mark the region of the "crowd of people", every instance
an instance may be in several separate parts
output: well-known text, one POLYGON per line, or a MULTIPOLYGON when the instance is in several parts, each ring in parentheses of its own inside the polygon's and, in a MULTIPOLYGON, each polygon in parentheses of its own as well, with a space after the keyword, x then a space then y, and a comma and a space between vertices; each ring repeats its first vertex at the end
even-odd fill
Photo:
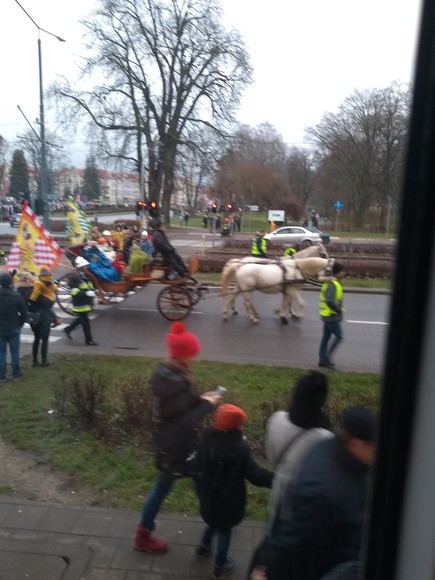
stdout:
POLYGON ((201 394, 195 389, 192 376, 192 365, 201 348, 199 340, 180 322, 174 322, 166 337, 168 359, 158 363, 149 383, 158 405, 154 440, 157 475, 143 506, 133 542, 134 550, 158 554, 165 553, 169 548, 168 542, 154 535, 156 518, 162 504, 179 478, 190 477, 198 497, 200 512, 205 524, 195 552, 197 558, 213 557, 213 578, 223 578, 232 575, 236 564, 230 553, 232 530, 243 520, 247 501, 246 480, 257 486, 271 488, 265 537, 253 554, 248 576, 249 580, 320 580, 339 566, 355 568, 358 564, 369 468, 373 460, 376 419, 374 414, 364 407, 348 407, 342 414, 338 428, 334 430, 325 409, 328 397, 328 377, 314 370, 299 377, 291 392, 287 409, 274 413, 267 422, 265 436, 265 450, 270 469, 259 466, 252 457, 248 440, 242 430, 244 423, 250 419, 241 407, 221 401, 224 395, 218 390, 201 394), (210 426, 200 431, 201 420, 210 416, 210 426))

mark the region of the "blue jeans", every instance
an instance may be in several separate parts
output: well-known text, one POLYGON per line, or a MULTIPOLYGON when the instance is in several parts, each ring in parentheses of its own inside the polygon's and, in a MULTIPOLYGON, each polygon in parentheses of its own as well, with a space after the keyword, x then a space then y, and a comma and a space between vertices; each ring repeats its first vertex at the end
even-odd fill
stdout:
POLYGON ((6 379, 6 353, 8 344, 10 349, 12 364, 12 374, 13 378, 19 378, 21 374, 20 363, 20 341, 21 327, 7 332, 0 331, 0 379, 6 379))
POLYGON ((201 542, 203 546, 210 546, 214 535, 217 533, 218 537, 217 549, 215 559, 215 566, 221 567, 226 563, 227 557, 231 539, 232 530, 230 527, 226 528, 216 528, 208 526, 204 532, 201 542))
POLYGON ((320 362, 324 363, 330 361, 330 357, 333 352, 341 341, 343 340, 343 336, 340 321, 327 321, 323 320, 323 332, 321 341, 319 349, 319 356, 320 362), (333 339, 328 349, 328 344, 331 338, 332 336, 333 339))
MULTIPOLYGON (((163 502, 169 494, 177 478, 171 477, 163 474, 159 472, 143 506, 141 516, 140 523, 145 530, 153 530, 155 518, 163 502)), ((199 496, 199 474, 192 473, 190 476, 192 480, 195 491, 199 496)))

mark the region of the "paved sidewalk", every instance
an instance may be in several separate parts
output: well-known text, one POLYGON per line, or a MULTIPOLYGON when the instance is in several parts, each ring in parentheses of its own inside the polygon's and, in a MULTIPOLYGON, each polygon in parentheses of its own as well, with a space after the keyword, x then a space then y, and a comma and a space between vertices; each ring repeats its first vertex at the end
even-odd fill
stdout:
MULTIPOLYGON (((159 514, 156 534, 171 543, 167 554, 153 555, 137 552, 132 549, 132 537, 138 517, 138 513, 125 510, 94 507, 65 507, 61 505, 0 496, 0 580, 181 580, 193 578, 199 580, 212 578, 213 559, 198 560, 193 553, 204 525, 200 519, 176 514, 159 514)), ((231 580, 244 580, 252 551, 262 538, 264 529, 263 525, 255 522, 245 522, 234 530, 230 552, 238 563, 231 580)))

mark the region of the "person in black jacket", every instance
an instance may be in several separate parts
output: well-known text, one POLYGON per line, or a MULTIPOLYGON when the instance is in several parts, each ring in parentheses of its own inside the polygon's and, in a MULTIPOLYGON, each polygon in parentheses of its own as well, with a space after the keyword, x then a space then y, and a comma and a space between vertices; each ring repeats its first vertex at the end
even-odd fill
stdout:
POLYGON ((182 277, 188 277, 190 274, 183 261, 170 242, 164 230, 164 224, 160 218, 154 218, 150 223, 150 225, 153 230, 152 234, 155 253, 161 253, 164 263, 168 266, 169 270, 167 274, 168 279, 172 279, 173 275, 173 271, 182 277))
POLYGON ((20 339, 21 329, 27 317, 27 312, 26 305, 23 298, 13 287, 13 280, 11 276, 5 272, 0 275, 0 382, 6 382, 6 350, 8 344, 11 353, 12 369, 12 376, 14 381, 20 379, 22 375, 20 365, 20 339))
POLYGON ((154 521, 162 503, 170 492, 177 478, 190 475, 195 486, 199 485, 197 469, 188 461, 195 453, 198 441, 198 425, 205 416, 212 412, 221 399, 221 395, 211 392, 200 394, 193 389, 192 379, 190 369, 193 359, 200 349, 200 343, 194 335, 186 331, 184 323, 174 321, 166 338, 166 343, 169 350, 169 359, 158 364, 150 381, 151 388, 158 401, 158 419, 155 435, 156 454, 158 474, 153 486, 149 493, 142 510, 140 521, 136 528, 133 549, 140 551, 159 553, 167 552, 168 543, 153 536, 154 521))
POLYGON ((216 411, 212 427, 205 432, 200 449, 200 492, 201 514, 207 526, 203 534, 201 542, 196 551, 198 557, 209 556, 213 537, 217 535, 218 539, 213 578, 222 578, 232 573, 235 564, 233 559, 227 556, 233 528, 241 522, 245 514, 246 498, 246 488, 245 479, 258 486, 271 488, 273 473, 258 466, 252 458, 247 440, 240 429, 247 418, 245 412, 240 408, 231 404, 223 404, 216 411))
POLYGON ((364 516, 367 488, 367 475, 374 456, 375 415, 363 407, 356 406, 345 409, 336 436, 318 443, 304 458, 297 476, 289 486, 287 494, 287 510, 274 524, 267 544, 266 571, 253 570, 250 580, 318 580, 340 564, 358 560, 364 516))

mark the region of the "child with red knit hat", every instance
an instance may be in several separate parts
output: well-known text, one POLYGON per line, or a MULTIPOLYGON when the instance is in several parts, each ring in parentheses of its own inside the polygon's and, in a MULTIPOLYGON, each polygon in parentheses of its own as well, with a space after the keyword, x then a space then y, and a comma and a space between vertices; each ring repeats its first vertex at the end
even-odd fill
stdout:
POLYGON ((169 356, 165 361, 158 363, 150 382, 151 390, 158 400, 159 414, 155 436, 158 475, 143 507, 140 522, 137 526, 133 548, 139 551, 158 553, 167 552, 168 543, 153 536, 154 521, 162 503, 170 492, 177 478, 190 475, 197 490, 199 474, 188 462, 198 444, 198 425, 205 416, 212 412, 221 399, 221 395, 211 392, 200 394, 194 391, 190 369, 194 358, 200 350, 200 344, 197 338, 186 330, 184 324, 178 321, 172 324, 166 338, 169 356))
POLYGON ((240 408, 231 404, 223 404, 217 409, 212 426, 205 431, 200 448, 201 471, 200 489, 201 514, 207 526, 195 554, 201 559, 211 554, 211 545, 214 535, 218 536, 213 578, 224 578, 234 571, 235 561, 228 554, 231 538, 232 528, 239 524, 244 517, 246 502, 246 479, 256 486, 271 488, 273 473, 257 465, 251 455, 248 443, 240 428, 247 419, 246 413, 240 408))

